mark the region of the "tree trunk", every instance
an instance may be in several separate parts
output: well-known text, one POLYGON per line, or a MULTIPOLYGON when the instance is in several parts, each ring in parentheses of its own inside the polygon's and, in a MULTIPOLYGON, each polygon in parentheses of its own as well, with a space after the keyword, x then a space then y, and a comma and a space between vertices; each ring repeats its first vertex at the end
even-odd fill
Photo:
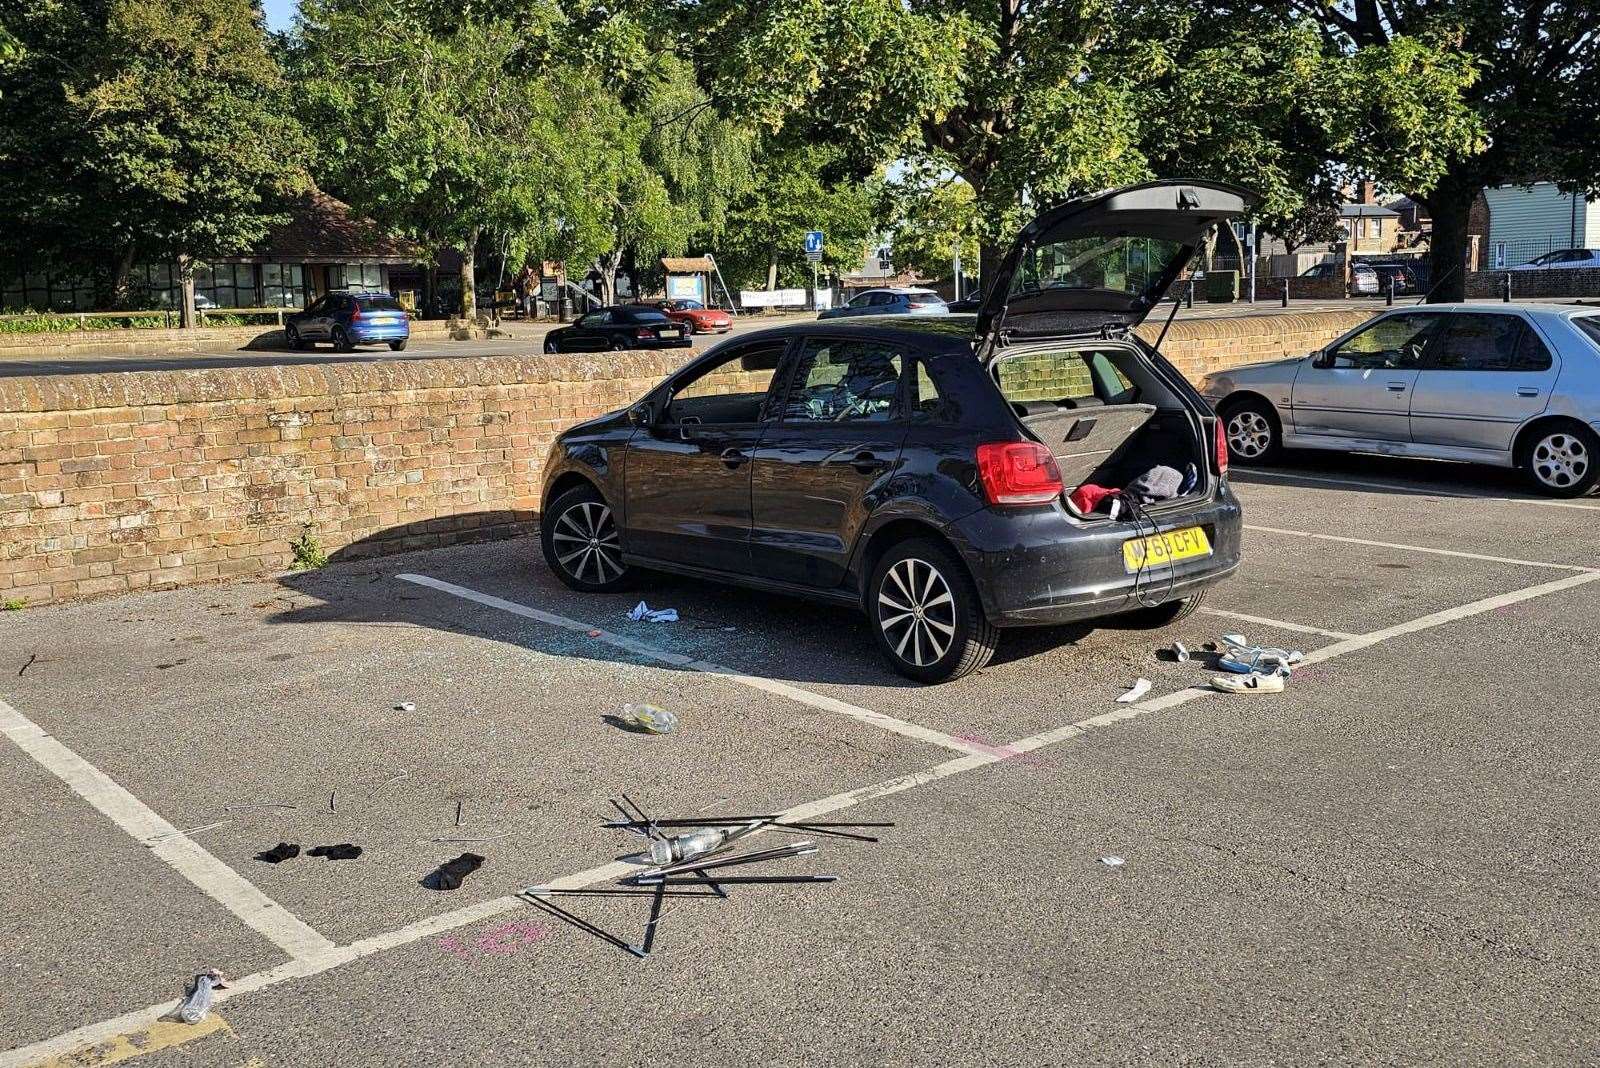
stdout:
POLYGON ((132 302, 131 283, 131 273, 136 250, 135 246, 130 242, 120 252, 109 290, 109 304, 112 309, 121 310, 131 307, 132 302))
POLYGON ((979 251, 979 262, 978 295, 986 297, 992 280, 996 278, 1002 261, 1008 249, 1000 243, 980 240, 979 251))
POLYGON ((1430 292, 1427 298, 1430 303, 1461 302, 1465 297, 1465 272, 1475 265, 1467 264, 1470 215, 1478 189, 1476 184, 1447 177, 1423 201, 1429 208, 1432 220, 1432 234, 1430 244, 1430 292))
POLYGON ((462 251, 462 258, 460 274, 461 282, 461 313, 463 318, 470 320, 476 317, 476 300, 475 255, 480 231, 479 227, 473 226, 462 251))
POLYGON ((179 302, 180 326, 184 329, 192 329, 196 328, 194 265, 192 258, 185 254, 179 254, 178 259, 178 267, 180 283, 180 298, 179 302))
POLYGON ((599 277, 599 295, 602 307, 608 307, 616 304, 616 293, 615 280, 620 256, 614 252, 597 257, 593 266, 599 277))
POLYGON ((425 266, 422 276, 421 318, 432 319, 438 314, 438 264, 430 263, 425 266))
POLYGON ((778 263, 779 256, 777 247, 775 243, 770 250, 768 264, 766 289, 770 292, 777 289, 778 263))

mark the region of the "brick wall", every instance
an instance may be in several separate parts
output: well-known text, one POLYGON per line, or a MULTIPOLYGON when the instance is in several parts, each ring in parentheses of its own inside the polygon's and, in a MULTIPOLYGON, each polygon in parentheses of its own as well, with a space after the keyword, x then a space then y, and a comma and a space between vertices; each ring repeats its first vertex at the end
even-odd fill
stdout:
MULTIPOLYGON (((40 359, 86 355, 162 356, 205 350, 244 349, 287 350, 283 330, 273 324, 236 327, 209 327, 190 330, 153 328, 135 328, 0 334, 0 359, 40 359)), ((411 323, 411 337, 417 340, 441 340, 447 337, 447 322, 440 320, 424 320, 411 323)))
POLYGON ((1258 286, 1258 300, 1268 300, 1281 296, 1283 282, 1289 282, 1289 299, 1310 300, 1334 300, 1343 299, 1347 296, 1346 285, 1342 277, 1320 278, 1309 278, 1296 276, 1287 278, 1271 278, 1258 286))
POLYGON ((1520 271, 1480 271, 1467 273, 1465 281, 1467 298, 1491 298, 1502 296, 1505 279, 1509 276, 1512 282, 1512 299, 1579 297, 1600 297, 1600 267, 1520 271))
MULTIPOLYGON (((675 353, 587 356, 513 356, 216 370, 110 373, 0 380, 0 599, 38 602, 216 579, 288 567, 291 541, 308 527, 325 549, 375 554, 530 531, 546 452, 560 429, 635 400, 691 354, 675 353)), ((1191 376, 1233 364, 1310 351, 1353 325, 1366 314, 1343 312, 1184 322, 1174 325, 1164 349, 1191 376)), ((764 375, 728 374, 725 389, 739 392, 764 375)))

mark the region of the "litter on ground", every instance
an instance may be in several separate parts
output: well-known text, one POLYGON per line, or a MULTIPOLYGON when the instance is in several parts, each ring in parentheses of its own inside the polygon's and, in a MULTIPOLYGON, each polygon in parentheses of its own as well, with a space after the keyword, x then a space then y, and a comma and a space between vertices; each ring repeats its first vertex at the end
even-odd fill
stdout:
POLYGON ((1214 677, 1211 681, 1211 686, 1218 691, 1226 693, 1282 693, 1285 686, 1284 675, 1276 674, 1251 673, 1247 675, 1230 675, 1214 677))
POLYGON ((633 621, 646 621, 654 623, 662 623, 677 622, 679 618, 677 610, 672 608, 660 609, 651 609, 646 602, 641 600, 628 614, 628 618, 633 621))
POLYGON ((628 703, 621 708, 621 718, 624 724, 632 729, 652 734, 661 735, 672 733, 677 727, 677 716, 672 712, 646 703, 628 703))
POLYGON ((1099 857, 1100 862, 1108 866, 1121 866, 1125 864, 1125 858, 1113 855, 1099 857))
POLYGON ((1127 692, 1115 699, 1119 703, 1134 703, 1146 695, 1152 687, 1151 681, 1144 678, 1138 678, 1131 686, 1127 692))
POLYGON ((177 1011, 184 1022, 192 1025, 200 1023, 205 1020, 212 1006, 214 989, 226 989, 226 983, 221 973, 214 968, 195 976, 193 987, 177 1011))

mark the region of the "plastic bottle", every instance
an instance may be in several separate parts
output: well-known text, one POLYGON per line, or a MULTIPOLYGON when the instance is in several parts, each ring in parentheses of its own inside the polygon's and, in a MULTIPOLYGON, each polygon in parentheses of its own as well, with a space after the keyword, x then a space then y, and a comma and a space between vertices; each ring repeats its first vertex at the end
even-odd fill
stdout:
POLYGON ((184 1022, 191 1025, 201 1023, 208 1015, 213 1001, 213 990, 224 985, 221 974, 213 970, 196 976, 193 990, 180 1007, 179 1015, 184 1022))
POLYGON ((677 725, 677 717, 673 712, 644 703, 628 703, 621 708, 621 717, 630 726, 651 734, 662 735, 672 733, 677 725))
POLYGON ((731 834, 731 829, 706 829, 687 834, 650 840, 648 852, 652 862, 658 865, 666 865, 693 858, 715 850, 731 834))

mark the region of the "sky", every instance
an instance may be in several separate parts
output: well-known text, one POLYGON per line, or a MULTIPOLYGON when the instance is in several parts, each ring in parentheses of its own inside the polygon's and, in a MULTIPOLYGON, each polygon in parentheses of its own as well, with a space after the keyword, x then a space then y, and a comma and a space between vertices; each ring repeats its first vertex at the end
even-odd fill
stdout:
POLYGON ((290 28, 294 14, 297 8, 298 0, 262 0, 268 27, 273 30, 286 30, 290 28))

